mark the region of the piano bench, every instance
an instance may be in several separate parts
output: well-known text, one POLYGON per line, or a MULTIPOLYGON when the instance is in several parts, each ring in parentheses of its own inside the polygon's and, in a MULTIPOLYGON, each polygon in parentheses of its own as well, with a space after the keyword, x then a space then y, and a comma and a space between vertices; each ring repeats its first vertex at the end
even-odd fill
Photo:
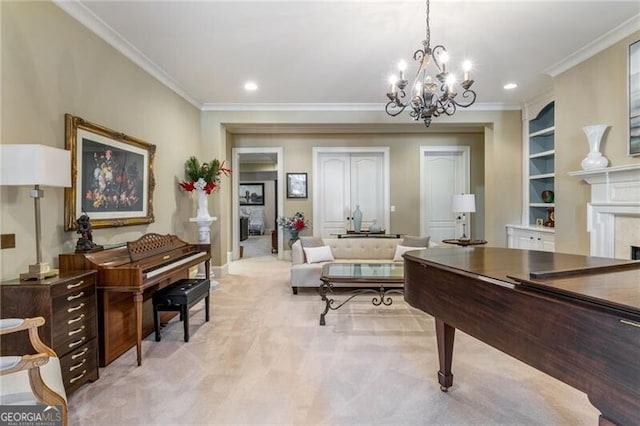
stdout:
POLYGON ((184 324, 184 341, 189 342, 189 309, 204 298, 205 300, 205 318, 208 323, 210 315, 209 299, 210 295, 210 283, 209 279, 182 279, 154 293, 152 297, 153 301, 153 309, 155 333, 155 341, 161 341, 160 328, 160 311, 176 311, 180 312, 180 319, 184 324))

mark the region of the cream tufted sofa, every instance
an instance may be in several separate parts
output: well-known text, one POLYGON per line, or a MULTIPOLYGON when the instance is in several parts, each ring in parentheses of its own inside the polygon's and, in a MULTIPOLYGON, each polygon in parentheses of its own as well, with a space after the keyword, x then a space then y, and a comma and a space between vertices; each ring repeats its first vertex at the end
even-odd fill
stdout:
MULTIPOLYGON (((404 240, 400 238, 323 238, 324 244, 330 246, 335 262, 350 263, 366 262, 385 263, 392 263, 396 250, 396 246, 404 240)), ((292 245, 291 252, 292 267, 290 280, 293 294, 297 294, 298 287, 319 287, 322 283, 320 279, 322 266, 331 262, 306 263, 303 248, 299 239, 292 245)))

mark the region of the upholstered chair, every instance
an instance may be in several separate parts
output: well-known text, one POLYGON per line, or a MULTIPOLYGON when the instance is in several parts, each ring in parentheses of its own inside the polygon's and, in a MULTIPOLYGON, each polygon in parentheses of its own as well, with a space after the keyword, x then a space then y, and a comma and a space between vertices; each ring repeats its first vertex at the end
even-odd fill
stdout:
POLYGON ((54 351, 42 342, 38 334, 38 327, 42 326, 45 322, 44 318, 40 317, 22 319, 16 318, 0 319, 0 346, 2 342, 2 336, 9 334, 27 331, 29 339, 36 353, 0 357, 0 405, 30 405, 43 404, 49 406, 54 410, 61 410, 60 415, 63 425, 67 425, 68 419, 68 410, 66 394, 64 388, 59 359, 54 351))

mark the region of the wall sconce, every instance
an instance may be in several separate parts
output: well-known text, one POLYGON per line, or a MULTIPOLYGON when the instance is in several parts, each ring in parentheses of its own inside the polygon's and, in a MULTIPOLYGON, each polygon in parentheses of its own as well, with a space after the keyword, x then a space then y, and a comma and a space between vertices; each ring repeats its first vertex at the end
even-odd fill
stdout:
POLYGON ((58 270, 50 268, 49 264, 42 261, 41 234, 40 205, 40 199, 44 197, 44 192, 39 186, 66 187, 71 187, 71 160, 70 151, 36 144, 8 144, 0 146, 0 186, 34 186, 30 191, 30 197, 34 199, 36 251, 36 264, 29 265, 29 272, 20 274, 20 280, 41 279, 58 275, 58 270))
POLYGON ((471 238, 466 236, 466 213, 476 212, 475 198, 475 194, 455 194, 452 196, 451 211, 455 213, 462 213, 463 236, 458 239, 461 240, 468 240, 471 238))

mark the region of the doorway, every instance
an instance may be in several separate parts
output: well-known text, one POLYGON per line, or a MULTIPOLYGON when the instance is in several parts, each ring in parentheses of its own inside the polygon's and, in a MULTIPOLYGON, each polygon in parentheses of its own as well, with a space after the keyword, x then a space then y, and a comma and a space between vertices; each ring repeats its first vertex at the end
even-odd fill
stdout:
POLYGON ((274 224, 276 220, 283 210, 283 149, 276 147, 257 147, 253 148, 232 148, 232 168, 235 178, 232 193, 232 214, 234 218, 232 222, 232 260, 240 259, 241 246, 244 255, 244 246, 252 245, 247 248, 247 256, 270 255, 277 251, 277 257, 281 259, 283 251, 281 229, 274 224), (248 189, 255 188, 257 193, 251 197, 251 202, 240 194, 240 185, 243 185, 243 196, 248 189), (272 236, 273 230, 277 234, 272 236))
POLYGON ((454 194, 469 193, 470 181, 470 146, 422 146, 420 150, 420 227, 421 235, 430 235, 432 241, 439 243, 444 239, 454 239, 462 235, 462 220, 466 225, 467 234, 471 233, 468 215, 463 219, 458 220, 457 216, 451 210, 451 201, 454 194))

